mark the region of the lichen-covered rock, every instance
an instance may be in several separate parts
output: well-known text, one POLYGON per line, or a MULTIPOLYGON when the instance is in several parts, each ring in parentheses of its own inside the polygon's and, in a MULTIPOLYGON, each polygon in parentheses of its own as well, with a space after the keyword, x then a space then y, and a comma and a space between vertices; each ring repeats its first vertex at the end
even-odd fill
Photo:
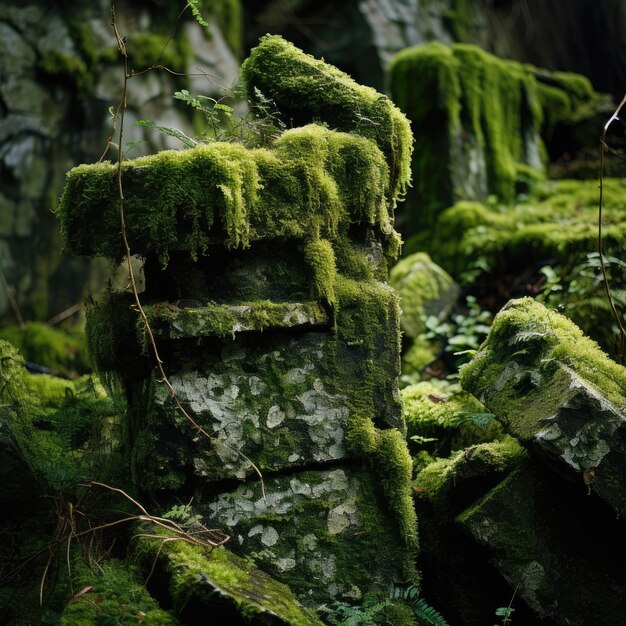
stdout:
POLYGON ((402 310, 401 325, 406 336, 414 338, 425 331, 425 321, 427 317, 432 316, 445 318, 455 304, 459 294, 459 287, 445 270, 433 263, 427 253, 415 253, 402 259, 391 269, 389 278, 392 285, 400 294, 400 305, 402 310))
POLYGON ((256 562, 274 577, 287 583, 304 603, 313 607, 329 598, 360 599, 367 593, 383 592, 389 581, 403 580, 411 561, 398 539, 399 528, 394 516, 377 506, 377 499, 382 495, 375 485, 374 474, 344 466, 333 469, 302 472, 290 475, 265 477, 265 498, 259 483, 242 485, 232 492, 222 494, 211 502, 197 504, 198 509, 205 514, 205 525, 222 527, 232 535, 232 549, 254 557, 256 562))
POLYGON ((167 535, 158 533, 139 536, 135 552, 147 571, 154 567, 162 601, 173 606, 173 611, 183 624, 190 626, 199 626, 208 622, 241 626, 249 625, 270 626, 321 626, 322 623, 313 611, 302 607, 290 589, 256 567, 251 559, 239 557, 224 547, 215 548, 208 552, 202 548, 183 541, 167 541, 167 535))
POLYGON ((623 482, 626 470, 626 369, 611 360, 569 320, 528 298, 510 302, 496 317, 489 336, 470 364, 462 370, 461 379, 464 388, 474 394, 496 415, 507 431, 519 438, 548 460, 557 461, 560 468, 566 468, 600 496, 622 516, 626 511, 626 499, 623 482))
POLYGON ((457 523, 477 542, 488 549, 492 563, 539 618, 552 618, 556 624, 579 626, 590 624, 621 624, 626 609, 623 591, 626 581, 621 563, 623 540, 623 525, 608 508, 598 506, 600 502, 589 498, 574 486, 553 476, 539 465, 525 462, 483 498, 460 514, 457 523))

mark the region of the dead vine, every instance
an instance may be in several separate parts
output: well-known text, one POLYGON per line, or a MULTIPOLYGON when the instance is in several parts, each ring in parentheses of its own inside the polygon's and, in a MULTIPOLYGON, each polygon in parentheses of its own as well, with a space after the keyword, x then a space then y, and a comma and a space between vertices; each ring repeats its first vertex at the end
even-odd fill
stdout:
POLYGON ((604 258, 603 249, 603 191, 604 169, 604 157, 606 152, 611 150, 606 143, 606 135, 609 128, 613 122, 620 120, 619 115, 621 110, 626 104, 626 94, 615 111, 604 126, 600 141, 599 191, 598 214, 598 249, 600 260, 601 269, 605 291, 612 313, 619 330, 619 334, 617 350, 619 357, 623 362, 625 358, 626 336, 626 331, 621 317, 618 311, 610 288, 608 275, 604 258))

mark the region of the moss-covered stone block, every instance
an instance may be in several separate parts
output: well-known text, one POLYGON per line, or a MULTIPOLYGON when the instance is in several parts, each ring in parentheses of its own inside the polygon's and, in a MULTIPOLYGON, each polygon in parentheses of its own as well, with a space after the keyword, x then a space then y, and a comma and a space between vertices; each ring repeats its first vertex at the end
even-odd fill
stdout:
POLYGON ((167 541, 167 535, 150 534, 139 538, 135 553, 147 570, 154 568, 154 577, 160 579, 157 583, 163 595, 163 601, 171 604, 174 612, 184 624, 191 626, 206 624, 209 618, 211 622, 243 626, 247 624, 263 626, 321 626, 322 623, 313 611, 302 607, 290 589, 259 569, 251 559, 238 556, 222 546, 209 551, 184 541, 167 541))
MULTIPOLYGON (((389 171, 383 155, 373 142, 354 134, 334 132, 317 124, 287 131, 268 149, 247 149, 243 145, 217 142, 182 151, 167 151, 125 162, 122 168, 122 181, 126 197, 124 206, 127 237, 133 254, 156 254, 165 265, 172 250, 188 250, 193 258, 208 252, 211 242, 231 248, 247 248, 252 242, 276 238, 293 239, 335 238, 352 224, 372 225, 389 238, 393 233, 391 208, 387 202, 389 171)), ((68 173, 65 188, 57 211, 67 250, 74 254, 122 259, 125 253, 119 230, 119 202, 117 194, 117 167, 110 162, 79 166, 68 173)))
POLYGON ((373 140, 384 154, 390 173, 389 199, 393 204, 398 195, 405 192, 411 176, 410 165, 413 138, 408 120, 389 99, 372 88, 360 85, 347 75, 336 68, 303 52, 279 36, 266 35, 242 65, 242 77, 248 93, 253 100, 270 99, 289 123, 297 126, 318 120, 337 130, 356 133, 373 140))
POLYGON ((623 591, 626 582, 622 565, 623 525, 609 508, 603 507, 601 501, 588 497, 573 485, 556 477, 539 465, 527 461, 484 497, 459 515, 456 521, 477 543, 488 550, 491 562, 538 618, 550 618, 557 624, 581 626, 588 624, 618 624, 622 622, 626 606, 623 591))
POLYGON ((418 252, 402 259, 395 265, 391 269, 389 278, 392 285, 400 295, 400 305, 402 310, 401 325, 404 334, 409 337, 415 338, 426 330, 425 322, 427 317, 432 316, 440 318, 445 318, 455 304, 460 292, 459 287, 448 273, 431 260, 428 254, 418 252))
MULTIPOLYGON (((412 168, 414 180, 404 213, 400 218, 406 232, 413 233, 421 229, 429 230, 436 224, 439 213, 457 201, 466 200, 484 201, 492 194, 505 204, 512 202, 518 193, 525 193, 545 177, 546 150, 543 139, 558 133, 561 142, 570 142, 569 151, 576 150, 573 139, 568 139, 582 119, 593 117, 606 105, 607 97, 596 94, 585 76, 541 69, 496 57, 475 46, 461 43, 448 46, 436 42, 405 49, 395 56, 390 65, 390 86, 393 99, 410 119, 416 139, 412 168)), ((561 156, 556 146, 553 157, 561 156)))
POLYGON ((392 61, 390 68, 390 85, 394 100, 411 120, 416 139, 413 162, 414 190, 410 199, 412 211, 407 220, 409 231, 433 226, 439 211, 461 198, 484 199, 492 192, 507 202, 514 197, 517 181, 531 173, 540 178, 542 169, 540 129, 542 118, 542 110, 533 73, 519 63, 500 59, 474 46, 454 43, 451 48, 435 42, 403 50, 392 61))
POLYGON ((259 565, 274 577, 288 584, 306 605, 315 606, 329 598, 360 599, 368 592, 385 594, 389 581, 404 580, 413 567, 410 555, 403 546, 398 521, 390 511, 381 492, 375 485, 374 473, 345 466, 337 466, 324 470, 308 471, 290 475, 266 477, 264 498, 259 483, 246 484, 207 503, 198 503, 198 509, 205 514, 205 524, 220 526, 232 535, 232 549, 252 556, 259 565))
POLYGON ((601 497, 621 515, 626 509, 623 480, 626 461, 626 369, 609 358, 568 319, 529 298, 511 301, 496 317, 489 336, 470 364, 462 370, 461 381, 464 388, 474 394, 496 415, 507 431, 518 437, 546 459, 557 462, 557 467, 568 470, 601 497))

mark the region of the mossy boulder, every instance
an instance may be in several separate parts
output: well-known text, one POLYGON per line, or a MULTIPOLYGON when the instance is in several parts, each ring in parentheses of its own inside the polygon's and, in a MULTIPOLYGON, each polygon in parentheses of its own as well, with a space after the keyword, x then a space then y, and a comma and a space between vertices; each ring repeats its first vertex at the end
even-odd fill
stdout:
POLYGON ((449 314, 456 302, 460 291, 458 286, 447 272, 432 261, 428 254, 418 252, 402 259, 395 265, 391 269, 389 278, 392 285, 398 292, 400 296, 400 305, 402 310, 401 325, 404 334, 411 338, 415 338, 426 330, 425 321, 427 317, 432 316, 444 318, 449 314))
POLYGON ((556 125, 593 115, 605 99, 595 93, 585 77, 569 73, 550 72, 496 57, 473 45, 459 43, 448 46, 435 42, 405 49, 396 55, 390 64, 390 86, 393 99, 411 120, 416 140, 413 162, 414 187, 401 220, 409 233, 434 226, 440 211, 460 200, 486 200, 491 193, 504 203, 511 203, 518 193, 524 193, 545 176, 545 149, 542 137, 550 134, 556 125))
POLYGON ((489 336, 470 364, 461 371, 462 386, 481 400, 498 418, 508 432, 518 437, 544 458, 555 463, 557 469, 567 470, 601 497, 621 515, 626 509, 623 481, 626 459, 626 369, 613 361, 571 321, 529 298, 512 301, 496 316, 489 336))
POLYGON ((626 607, 623 591, 626 582, 619 555, 623 541, 623 523, 596 498, 590 498, 576 486, 555 476, 541 465, 527 460, 485 496, 457 516, 457 524, 488 553, 491 562, 533 612, 537 619, 552 619, 554 624, 582 626, 589 624, 621 624, 626 607))

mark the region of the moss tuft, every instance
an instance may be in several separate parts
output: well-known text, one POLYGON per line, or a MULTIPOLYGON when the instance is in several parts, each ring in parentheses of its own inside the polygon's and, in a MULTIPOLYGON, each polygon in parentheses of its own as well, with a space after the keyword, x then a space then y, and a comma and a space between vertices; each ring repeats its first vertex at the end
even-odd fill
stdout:
POLYGON ((242 65, 242 77, 250 98, 255 99, 257 90, 275 103, 279 110, 288 120, 298 126, 318 119, 337 130, 354 132, 375 141, 385 156, 391 175, 389 199, 393 204, 398 195, 405 192, 410 180, 410 157, 412 150, 412 135, 408 121, 387 97, 368 87, 359 85, 348 76, 334 67, 306 54, 279 36, 266 35, 242 65))

